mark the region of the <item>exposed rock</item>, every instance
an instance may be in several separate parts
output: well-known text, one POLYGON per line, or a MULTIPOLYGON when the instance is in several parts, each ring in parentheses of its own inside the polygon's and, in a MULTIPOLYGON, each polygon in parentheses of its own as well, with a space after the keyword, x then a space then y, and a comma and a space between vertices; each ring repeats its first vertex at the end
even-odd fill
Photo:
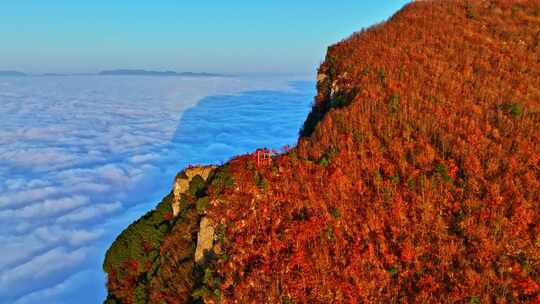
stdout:
POLYGON ((180 210, 180 195, 188 190, 189 186, 189 180, 187 179, 181 178, 177 178, 173 187, 173 193, 174 199, 172 205, 173 212, 173 216, 177 216, 180 210))
POLYGON ((323 73, 318 73, 317 76, 317 82, 320 83, 326 79, 327 77, 327 75, 323 73))
POLYGON ((198 166, 196 167, 191 167, 184 170, 177 174, 173 187, 173 195, 174 197, 172 205, 173 212, 173 216, 177 216, 180 211, 180 202, 181 194, 185 193, 189 188, 190 181, 197 175, 201 176, 205 181, 209 175, 217 166, 198 166))
POLYGON ((194 258, 196 263, 203 264, 204 262, 205 253, 212 249, 214 236, 215 225, 211 219, 206 216, 201 219, 200 226, 197 238, 197 245, 194 258))

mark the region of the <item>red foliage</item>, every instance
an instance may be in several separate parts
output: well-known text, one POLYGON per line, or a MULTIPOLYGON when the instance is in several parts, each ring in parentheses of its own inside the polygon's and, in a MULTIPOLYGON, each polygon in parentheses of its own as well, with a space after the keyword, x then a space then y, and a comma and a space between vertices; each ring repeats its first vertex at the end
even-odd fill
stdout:
POLYGON ((169 221, 173 219, 174 217, 172 212, 169 212, 164 215, 164 220, 165 220, 169 221))
MULTIPOLYGON (((142 269, 152 265, 128 261, 122 269, 114 268, 109 272, 108 285, 111 295, 127 303, 133 302, 136 287, 146 289, 149 303, 176 303, 188 301, 196 289, 208 304, 218 298, 225 303, 540 303, 540 0, 511 1, 507 0, 413 1, 387 22, 363 31, 329 48, 326 60, 319 69, 318 94, 297 146, 270 157, 239 156, 219 169, 207 189, 210 205, 204 212, 216 223, 217 256, 203 269, 192 260, 201 216, 194 207, 177 219, 161 245, 155 275, 134 287, 142 269)), ((192 205, 199 198, 187 196, 192 205)))
POLYGON ((219 204, 208 210, 210 216, 226 227, 227 237, 222 246, 230 258, 215 261, 216 272, 222 277, 221 298, 223 303, 311 303, 398 302, 538 302, 540 295, 540 59, 540 1, 419 1, 411 3, 385 23, 356 34, 329 49, 326 62, 320 68, 319 92, 314 110, 323 116, 311 135, 299 139, 298 146, 277 157, 268 166, 250 167, 251 156, 236 157, 227 166, 236 186, 210 195, 219 204), (267 187, 260 187, 254 177, 267 181, 267 187))

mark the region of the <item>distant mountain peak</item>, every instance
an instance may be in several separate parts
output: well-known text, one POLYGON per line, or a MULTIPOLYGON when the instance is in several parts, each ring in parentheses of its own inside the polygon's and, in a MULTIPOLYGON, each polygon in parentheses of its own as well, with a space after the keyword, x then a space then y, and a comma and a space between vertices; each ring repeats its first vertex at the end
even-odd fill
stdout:
POLYGON ((166 71, 157 71, 138 69, 116 69, 114 70, 105 70, 100 72, 99 75, 115 76, 120 75, 144 76, 187 76, 206 77, 221 76, 225 75, 210 73, 206 73, 184 72, 179 73, 177 72, 168 70, 166 71))
POLYGON ((0 76, 27 76, 27 74, 18 71, 10 70, 0 70, 0 76))

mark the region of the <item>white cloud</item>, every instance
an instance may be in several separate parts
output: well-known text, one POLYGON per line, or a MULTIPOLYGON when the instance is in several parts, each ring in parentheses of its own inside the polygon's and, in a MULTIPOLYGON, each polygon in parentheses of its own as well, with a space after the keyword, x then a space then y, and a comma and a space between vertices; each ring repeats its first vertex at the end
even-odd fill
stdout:
POLYGON ((26 220, 39 217, 47 217, 65 212, 71 210, 88 203, 89 199, 84 196, 76 195, 78 196, 68 197, 57 199, 49 199, 42 202, 33 204, 19 209, 12 209, 0 211, 0 219, 9 220, 13 220, 22 219, 26 220))
POLYGON ((101 217, 109 214, 119 210, 123 205, 119 202, 108 204, 99 204, 81 208, 69 213, 62 216, 55 221, 60 224, 71 223, 82 222, 101 217))
POLYGON ((82 229, 66 229, 56 225, 52 226, 45 226, 37 228, 33 233, 36 237, 46 244, 62 243, 77 247, 91 241, 96 240, 102 236, 105 230, 101 229, 88 230, 82 229))
POLYGON ((95 170, 95 174, 101 178, 109 182, 117 184, 126 183, 129 181, 129 177, 126 173, 125 170, 120 167, 116 165, 110 164, 103 166, 95 170))
POLYGON ((18 262, 27 260, 33 256, 44 250, 46 246, 32 235, 26 235, 22 236, 14 236, 2 237, 0 241, 3 245, 2 246, 2 253, 0 256, 0 271, 11 265, 18 262))
POLYGON ((46 167, 66 166, 76 160, 77 156, 69 151, 59 148, 29 148, 25 149, 9 150, 0 152, 0 163, 4 163, 8 165, 17 166, 25 168, 46 167))
POLYGON ((70 287, 73 287, 69 279, 65 281, 51 287, 40 290, 33 292, 31 292, 18 299, 14 304, 35 303, 41 302, 44 303, 52 303, 46 300, 48 300, 65 292, 69 290, 70 287))
MULTIPOLYGON (((0 195, 0 208, 21 205, 31 201, 42 200, 57 194, 61 191, 59 188, 50 186, 52 187, 36 188, 30 188, 24 189, 19 191, 10 192, 0 195)), ((19 184, 16 189, 19 190, 22 183, 26 184, 29 182, 19 181, 19 184)))
MULTIPOLYGON (((267 119, 287 110, 282 107, 287 102, 291 108, 306 108, 290 119, 303 120, 311 102, 311 95, 306 95, 304 104, 284 98, 245 96, 238 92, 265 89, 289 90, 286 78, 139 78, 135 77, 97 78, 27 78, 23 81, 7 80, 0 89, 0 197, 0 241, 3 251, 0 257, 0 303, 71 303, 62 296, 68 292, 80 293, 86 290, 67 291, 75 284, 68 277, 76 278, 77 286, 90 286, 90 276, 79 275, 90 259, 100 259, 93 267, 92 288, 102 288, 103 284, 99 265, 109 240, 166 194, 176 172, 189 163, 220 162, 237 153, 245 152, 271 139, 253 125, 260 119, 267 119), (203 101, 200 107, 190 108, 207 95, 235 94, 203 101), (266 109, 259 111, 255 109, 265 105, 266 109)), ((298 127, 288 125, 279 130, 281 137, 288 128, 294 141, 298 127)))
POLYGON ((159 155, 156 153, 147 153, 149 154, 135 155, 129 158, 129 161, 133 163, 142 163, 152 161, 159 159, 159 155))
POLYGON ((25 290, 32 290, 32 284, 39 283, 40 280, 45 280, 49 276, 61 273, 80 263, 85 259, 88 248, 81 248, 71 251, 65 248, 56 248, 40 255, 25 263, 6 271, 0 273, 0 298, 10 293, 18 293, 25 290))
POLYGON ((95 290, 96 285, 103 281, 104 274, 102 272, 94 270, 84 270, 79 272, 56 285, 30 293, 16 300, 13 304, 51 303, 58 304, 71 304, 75 303, 80 304, 90 304, 101 303, 105 297, 104 291, 96 291, 83 294, 85 295, 78 294, 78 291, 87 290, 95 290))

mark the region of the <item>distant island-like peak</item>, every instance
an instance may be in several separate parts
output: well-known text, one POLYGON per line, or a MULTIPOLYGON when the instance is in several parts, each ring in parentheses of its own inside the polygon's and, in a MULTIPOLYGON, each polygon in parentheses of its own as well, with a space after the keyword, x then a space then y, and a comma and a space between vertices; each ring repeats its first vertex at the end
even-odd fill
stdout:
POLYGON ((0 70, 0 76, 27 76, 26 74, 18 71, 8 70, 0 70))
POLYGON ((212 73, 204 73, 186 72, 164 71, 153 71, 138 69, 117 69, 115 70, 108 70, 102 71, 98 74, 100 75, 115 76, 120 75, 143 76, 183 76, 204 77, 215 77, 224 76, 224 75, 212 73))

